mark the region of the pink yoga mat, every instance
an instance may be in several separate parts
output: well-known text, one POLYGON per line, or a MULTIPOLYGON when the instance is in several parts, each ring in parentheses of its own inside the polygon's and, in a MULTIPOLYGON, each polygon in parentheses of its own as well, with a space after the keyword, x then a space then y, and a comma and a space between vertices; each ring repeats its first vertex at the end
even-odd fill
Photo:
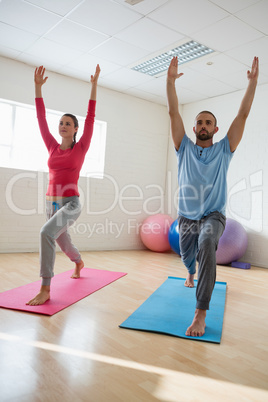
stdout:
POLYGON ((126 273, 86 268, 83 268, 81 272, 81 278, 77 279, 71 279, 70 277, 74 270, 67 271, 63 273, 55 275, 52 281, 50 300, 44 304, 39 306, 31 306, 25 304, 39 292, 41 280, 13 289, 0 293, 0 307, 11 309, 18 310, 47 315, 51 316, 74 303, 104 287, 109 284, 126 275, 126 273))

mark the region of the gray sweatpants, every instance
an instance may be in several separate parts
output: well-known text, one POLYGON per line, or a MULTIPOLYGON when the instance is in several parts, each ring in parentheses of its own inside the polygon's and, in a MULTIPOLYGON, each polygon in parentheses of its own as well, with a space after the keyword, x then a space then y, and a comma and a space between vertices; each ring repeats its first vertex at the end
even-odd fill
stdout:
POLYGON ((40 231, 40 275, 42 278, 42 285, 50 285, 51 278, 54 276, 54 270, 56 243, 57 242, 61 249, 73 262, 78 263, 81 259, 80 253, 72 243, 71 238, 68 232, 68 228, 76 221, 82 211, 78 195, 61 199, 56 202, 50 201, 46 201, 46 209, 47 221, 40 231))
POLYGON ((196 271, 196 260, 199 264, 198 271, 198 281, 196 291, 196 300, 197 298, 196 308, 201 309, 208 310, 211 297, 214 287, 216 279, 216 252, 219 240, 224 231, 226 220, 225 216, 216 211, 198 221, 188 219, 180 215, 178 219, 179 229, 179 240, 180 244, 181 258, 189 273, 193 275, 196 271))

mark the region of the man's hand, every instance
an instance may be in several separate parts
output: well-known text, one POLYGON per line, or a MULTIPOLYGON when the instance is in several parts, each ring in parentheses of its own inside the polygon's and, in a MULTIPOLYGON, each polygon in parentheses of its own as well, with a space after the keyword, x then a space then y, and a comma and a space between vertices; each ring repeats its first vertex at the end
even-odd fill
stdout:
POLYGON ((254 57, 254 59, 252 65, 251 72, 249 69, 247 72, 247 76, 248 80, 252 81, 256 80, 257 81, 259 73, 259 62, 258 57, 254 57))
POLYGON ((184 73, 178 73, 178 57, 173 57, 170 64, 167 74, 167 92, 168 108, 170 117, 171 125, 171 131, 174 144, 176 150, 178 150, 182 141, 185 131, 182 119, 179 110, 178 98, 176 92, 175 83, 176 79, 181 77, 184 73))
POLYGON ((181 77, 183 74, 184 73, 179 73, 178 75, 178 59, 177 57, 173 57, 170 63, 170 65, 167 74, 167 79, 170 79, 175 81, 176 79, 181 77))
POLYGON ((236 117, 232 123, 228 132, 228 136, 230 147, 231 152, 234 152, 241 140, 243 135, 245 124, 251 108, 255 94, 259 72, 259 62, 258 57, 254 57, 251 70, 247 70, 248 85, 244 96, 241 103, 238 113, 236 117))

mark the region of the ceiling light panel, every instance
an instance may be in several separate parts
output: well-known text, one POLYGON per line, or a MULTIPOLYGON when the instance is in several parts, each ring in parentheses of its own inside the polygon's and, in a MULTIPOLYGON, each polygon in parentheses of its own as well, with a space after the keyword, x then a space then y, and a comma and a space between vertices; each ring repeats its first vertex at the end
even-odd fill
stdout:
POLYGON ((197 42, 193 41, 190 41, 164 53, 154 57, 151 59, 143 62, 131 68, 134 70, 151 76, 154 76, 160 74, 167 70, 171 61, 173 57, 178 57, 178 64, 180 65, 186 63, 214 52, 215 51, 197 42))
POLYGON ((125 2, 131 5, 135 5, 143 1, 144 0, 125 0, 125 2))

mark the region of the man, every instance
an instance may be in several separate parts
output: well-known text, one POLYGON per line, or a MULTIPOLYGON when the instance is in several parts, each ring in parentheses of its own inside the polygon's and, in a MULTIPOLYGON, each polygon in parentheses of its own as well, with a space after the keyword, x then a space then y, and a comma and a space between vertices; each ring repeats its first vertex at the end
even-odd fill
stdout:
POLYGON ((220 142, 213 144, 213 138, 218 130, 216 118, 210 111, 202 111, 197 115, 193 129, 196 136, 195 144, 187 137, 179 110, 178 99, 174 82, 184 74, 178 72, 178 60, 175 56, 170 63, 167 75, 167 94, 172 136, 178 160, 178 174, 179 192, 178 217, 180 240, 180 247, 182 260, 188 271, 185 287, 194 287, 194 275, 196 271, 196 260, 199 264, 196 297, 197 301, 195 313, 192 323, 185 332, 187 336, 199 337, 205 333, 205 322, 206 312, 209 308, 209 304, 216 279, 216 251, 219 239, 224 231, 225 223, 225 208, 227 196, 227 171, 234 152, 242 138, 246 120, 249 114, 255 93, 259 71, 259 62, 256 56, 253 61, 251 70, 247 72, 248 85, 237 115, 231 125, 227 134, 220 142))

